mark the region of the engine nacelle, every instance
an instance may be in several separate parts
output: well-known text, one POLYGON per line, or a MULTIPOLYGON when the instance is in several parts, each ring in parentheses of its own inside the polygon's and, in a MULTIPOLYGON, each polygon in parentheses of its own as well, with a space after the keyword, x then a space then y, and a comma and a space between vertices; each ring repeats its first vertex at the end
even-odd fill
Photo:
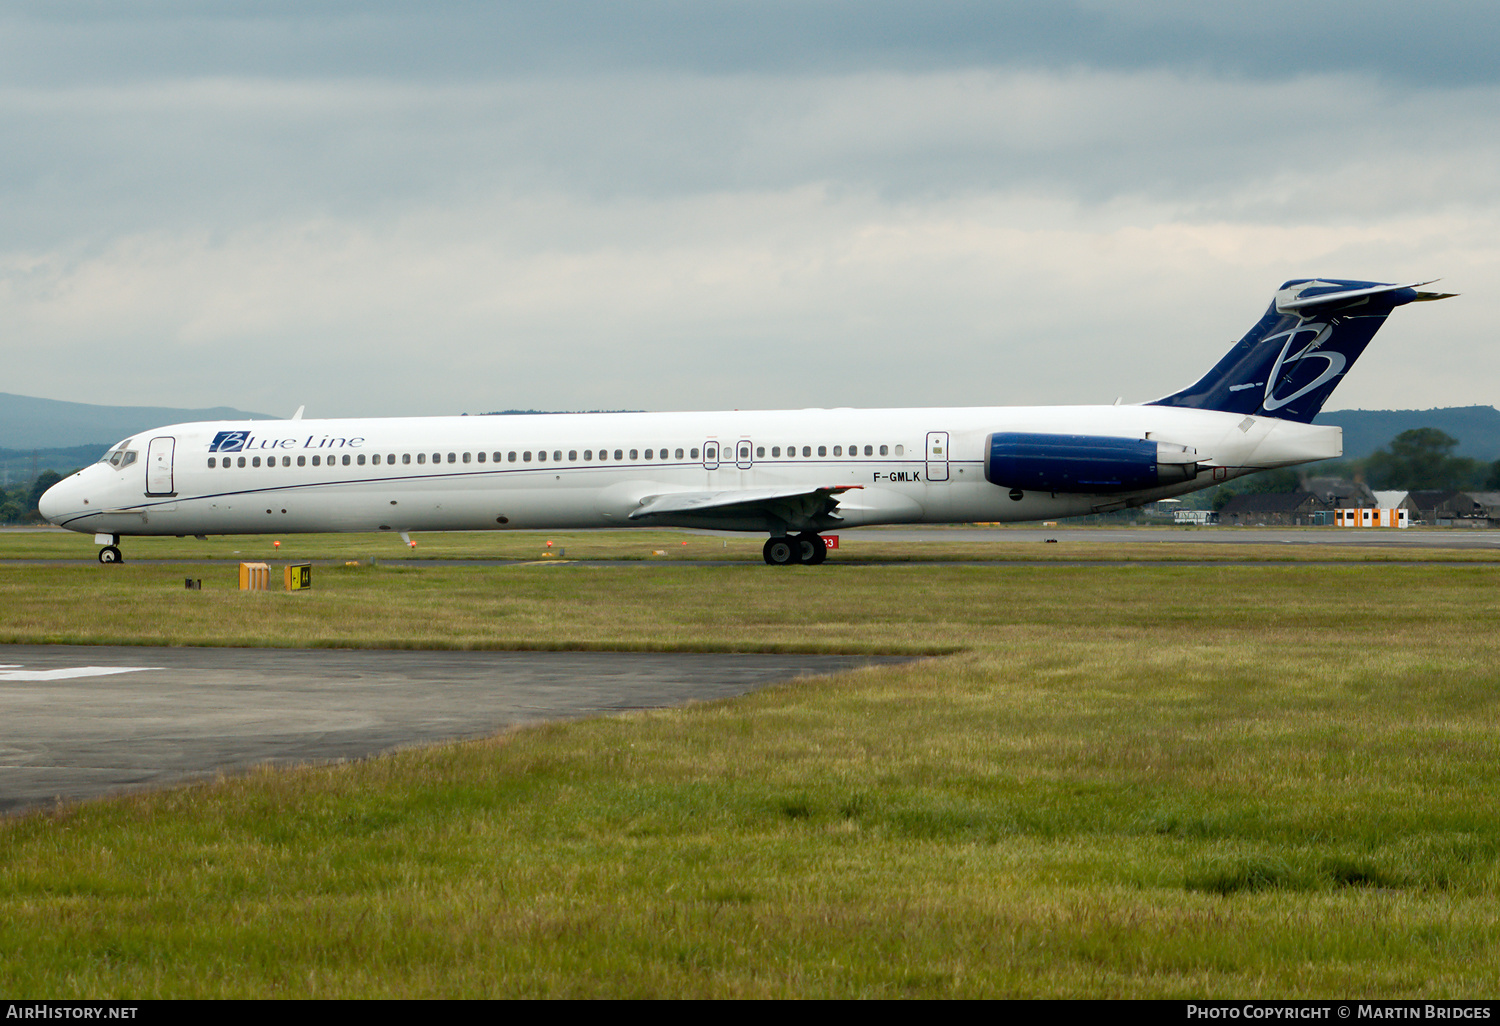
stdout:
POLYGON ((1189 481, 1196 477, 1200 458, 1195 449, 1173 443, 1144 439, 1101 436, 1003 432, 990 435, 987 440, 986 478, 993 484, 1012 489, 1070 493, 1105 493, 1135 491, 1189 481))

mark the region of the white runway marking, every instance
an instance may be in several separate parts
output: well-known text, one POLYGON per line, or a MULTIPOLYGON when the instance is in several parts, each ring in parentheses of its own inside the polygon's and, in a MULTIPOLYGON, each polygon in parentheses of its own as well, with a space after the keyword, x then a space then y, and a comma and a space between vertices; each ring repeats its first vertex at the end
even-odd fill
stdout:
POLYGON ((50 681, 95 676, 118 674, 147 670, 162 669, 159 667, 106 667, 94 666, 72 667, 47 670, 27 670, 16 664, 0 665, 0 682, 13 681, 50 681))

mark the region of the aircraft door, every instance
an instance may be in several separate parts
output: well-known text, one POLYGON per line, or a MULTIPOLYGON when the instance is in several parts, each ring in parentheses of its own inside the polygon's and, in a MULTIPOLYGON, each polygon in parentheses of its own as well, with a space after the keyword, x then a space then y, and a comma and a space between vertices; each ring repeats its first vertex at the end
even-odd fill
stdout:
POLYGON ((714 470, 718 469, 719 463, 719 452, 717 440, 707 440, 703 445, 703 464, 705 469, 710 470, 714 470))
POLYGON ((753 445, 750 439, 743 438, 738 441, 736 464, 738 469, 747 470, 753 467, 753 445))
POLYGON ((926 474, 928 482, 940 482, 949 480, 949 438, 947 432, 928 432, 926 438, 926 474))
POLYGON ((174 483, 173 466, 175 439, 169 435, 150 439, 147 455, 146 480, 146 492, 148 496, 174 494, 174 483))

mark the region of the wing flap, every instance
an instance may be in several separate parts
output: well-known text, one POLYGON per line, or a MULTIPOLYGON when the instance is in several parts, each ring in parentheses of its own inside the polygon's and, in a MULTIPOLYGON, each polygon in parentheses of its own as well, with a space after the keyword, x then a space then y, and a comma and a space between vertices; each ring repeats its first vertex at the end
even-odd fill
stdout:
POLYGON ((685 517, 700 518, 739 518, 749 515, 764 515, 791 522, 826 516, 836 519, 837 496, 849 490, 863 488, 859 485, 737 489, 708 492, 674 492, 644 497, 639 507, 628 514, 630 520, 668 519, 685 517))

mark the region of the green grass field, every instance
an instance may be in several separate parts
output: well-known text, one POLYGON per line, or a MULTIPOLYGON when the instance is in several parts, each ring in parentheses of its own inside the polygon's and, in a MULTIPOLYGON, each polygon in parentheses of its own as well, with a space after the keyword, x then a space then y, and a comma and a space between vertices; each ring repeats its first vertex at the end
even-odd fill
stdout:
POLYGON ((6 640, 173 644, 778 649, 949 653, 914 663, 790 683, 735 700, 516 731, 490 741, 409 751, 365 762, 274 772, 0 820, 0 992, 8 997, 353 996, 843 996, 1489 997, 1500 969, 1500 811, 1496 807, 1500 568, 1392 565, 1207 567, 639 566, 601 567, 320 567, 310 594, 242 594, 201 567, 0 567, 0 628, 6 640), (204 592, 182 590, 186 575, 205 577, 204 592))

